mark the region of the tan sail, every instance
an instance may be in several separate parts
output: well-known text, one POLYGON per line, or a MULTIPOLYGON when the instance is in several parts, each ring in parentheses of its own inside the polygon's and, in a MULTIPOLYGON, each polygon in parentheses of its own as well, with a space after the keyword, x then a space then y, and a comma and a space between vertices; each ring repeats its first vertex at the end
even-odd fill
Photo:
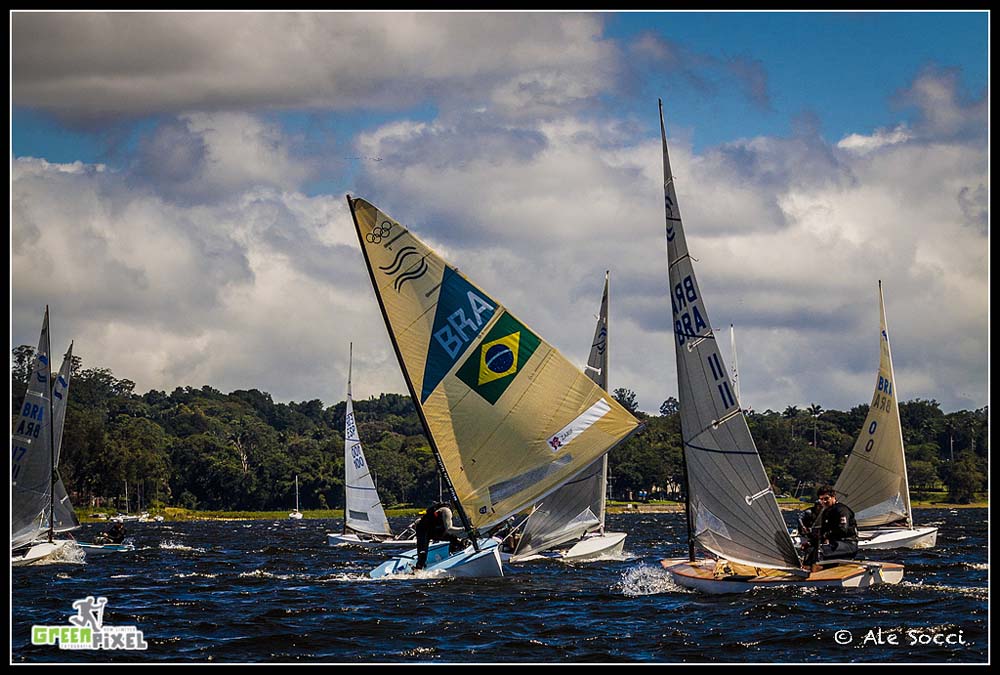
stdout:
POLYGON ((874 395, 863 427, 835 487, 839 499, 854 510, 858 527, 870 527, 905 520, 908 526, 912 526, 912 520, 903 442, 882 291, 879 281, 880 324, 880 360, 874 395))
POLYGON ((468 528, 487 528, 533 503, 567 481, 636 430, 639 421, 545 341, 392 218, 364 200, 348 198, 371 277, 405 378, 432 443, 459 501, 468 528))

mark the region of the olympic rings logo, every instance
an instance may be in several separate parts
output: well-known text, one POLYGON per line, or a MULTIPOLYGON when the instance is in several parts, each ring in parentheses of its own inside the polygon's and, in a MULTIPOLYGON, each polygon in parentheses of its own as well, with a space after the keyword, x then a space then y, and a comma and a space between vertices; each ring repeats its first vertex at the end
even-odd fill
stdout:
POLYGON ((372 244, 379 244, 383 239, 389 235, 392 225, 390 221, 384 221, 379 225, 373 226, 372 231, 366 235, 366 241, 372 244))

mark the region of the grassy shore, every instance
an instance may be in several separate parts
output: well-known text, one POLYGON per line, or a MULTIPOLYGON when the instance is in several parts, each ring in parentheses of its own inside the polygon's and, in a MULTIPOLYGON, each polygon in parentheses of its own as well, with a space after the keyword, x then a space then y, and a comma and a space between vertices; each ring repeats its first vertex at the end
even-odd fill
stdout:
MULTIPOLYGON (((289 511, 285 510, 277 511, 201 511, 172 507, 149 511, 150 516, 162 515, 165 521, 230 520, 287 520, 289 511)), ((609 513, 617 514, 626 513, 654 513, 683 511, 684 502, 653 500, 649 502, 609 502, 607 508, 609 513)), ((912 501, 913 508, 988 508, 988 501, 979 501, 968 504, 957 504, 934 501, 912 501)), ((304 519, 324 519, 343 520, 343 509, 329 509, 327 510, 306 510, 302 511, 304 519)), ((108 522, 107 513, 99 510, 78 509, 77 514, 82 523, 93 523, 108 522)), ((408 517, 417 518, 424 508, 404 506, 385 510, 389 517, 408 517)), ((778 499, 779 507, 785 510, 798 510, 807 508, 812 504, 793 499, 778 499)))

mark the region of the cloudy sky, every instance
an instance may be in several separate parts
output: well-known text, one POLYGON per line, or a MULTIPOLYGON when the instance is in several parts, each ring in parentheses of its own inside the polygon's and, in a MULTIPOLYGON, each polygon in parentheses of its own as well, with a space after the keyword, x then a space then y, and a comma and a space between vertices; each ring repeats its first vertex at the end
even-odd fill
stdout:
POLYGON ((635 390, 641 409, 652 412, 677 391, 667 290, 657 98, 662 98, 679 202, 705 303, 721 338, 735 324, 743 402, 759 410, 816 404, 841 410, 871 400, 879 354, 877 282, 883 281, 899 396, 939 400, 946 412, 988 404, 988 15, 984 12, 922 13, 103 13, 12 13, 11 346, 36 343, 45 304, 50 305, 54 352, 73 341, 85 367, 106 367, 145 390, 210 385, 224 392, 257 387, 280 401, 319 399, 331 406, 345 395, 349 342, 354 341, 354 397, 406 391, 368 278, 344 195, 363 196, 404 224, 576 363, 587 358, 605 270, 611 270, 611 386, 635 390))

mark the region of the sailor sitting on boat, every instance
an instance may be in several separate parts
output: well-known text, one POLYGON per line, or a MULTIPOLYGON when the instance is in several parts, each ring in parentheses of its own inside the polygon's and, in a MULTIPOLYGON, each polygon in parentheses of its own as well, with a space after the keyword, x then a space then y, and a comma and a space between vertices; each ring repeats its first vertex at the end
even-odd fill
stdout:
POLYGON ((126 536, 125 526, 121 521, 113 522, 111 527, 105 532, 98 535, 95 539, 95 543, 102 544, 121 544, 126 536))
POLYGON ((450 542, 449 553, 455 553, 465 548, 466 544, 460 535, 465 534, 465 529, 454 527, 452 521, 452 512, 447 504, 438 502, 428 507, 426 511, 414 525, 416 535, 418 556, 414 569, 421 569, 425 568, 429 545, 431 541, 442 541, 446 540, 450 542))
POLYGON ((809 547, 804 563, 810 567, 822 560, 851 560, 858 552, 858 532, 854 513, 847 505, 838 502, 832 486, 822 486, 818 492, 819 505, 815 507, 800 520, 800 531, 807 537, 804 546, 809 547))

